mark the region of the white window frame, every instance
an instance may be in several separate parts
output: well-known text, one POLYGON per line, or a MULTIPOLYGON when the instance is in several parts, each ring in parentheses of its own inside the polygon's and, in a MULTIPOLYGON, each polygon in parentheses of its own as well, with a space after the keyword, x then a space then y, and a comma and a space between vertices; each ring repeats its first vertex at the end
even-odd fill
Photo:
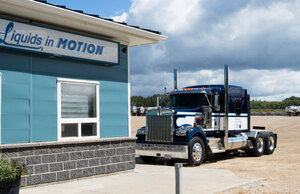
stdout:
POLYGON ((91 139, 99 139, 100 137, 100 123, 99 98, 100 100, 99 93, 99 87, 100 83, 97 81, 82 80, 74 79, 61 78, 57 78, 57 109, 58 137, 58 141, 69 141, 91 139), (91 85, 95 85, 96 87, 96 118, 61 118, 61 83, 67 83, 91 85), (61 125, 63 124, 78 124, 78 137, 62 137, 61 130, 61 125), (97 126, 96 131, 96 135, 94 136, 86 136, 82 137, 81 130, 81 124, 83 123, 96 123, 97 126))
POLYGON ((131 92, 130 75, 130 48, 128 45, 127 49, 128 53, 127 51, 127 63, 128 79, 128 94, 127 92, 128 98, 128 137, 131 137, 131 92))
POLYGON ((2 74, 0 71, 0 146, 1 144, 2 135, 1 137, 2 130, 1 132, 2 126, 2 121, 1 123, 2 113, 2 74))

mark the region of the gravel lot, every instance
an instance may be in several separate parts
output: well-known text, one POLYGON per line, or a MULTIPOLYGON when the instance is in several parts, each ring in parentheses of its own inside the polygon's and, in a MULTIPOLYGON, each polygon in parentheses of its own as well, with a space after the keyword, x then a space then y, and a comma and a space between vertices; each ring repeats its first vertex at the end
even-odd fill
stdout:
MULTIPOLYGON (((274 132, 278 134, 278 143, 275 152, 271 155, 264 155, 261 157, 247 157, 242 151, 235 154, 219 154, 212 157, 207 162, 196 168, 209 168, 230 170, 238 176, 244 178, 259 178, 263 180, 261 184, 249 189, 242 189, 236 192, 241 193, 259 193, 263 192, 272 193, 282 192, 287 193, 300 193, 300 117, 276 116, 251 116, 251 125, 260 126, 266 126, 266 129, 274 132)), ((145 125, 145 117, 137 117, 133 116, 131 120, 131 131, 132 135, 135 135, 137 129, 140 127, 145 125)))

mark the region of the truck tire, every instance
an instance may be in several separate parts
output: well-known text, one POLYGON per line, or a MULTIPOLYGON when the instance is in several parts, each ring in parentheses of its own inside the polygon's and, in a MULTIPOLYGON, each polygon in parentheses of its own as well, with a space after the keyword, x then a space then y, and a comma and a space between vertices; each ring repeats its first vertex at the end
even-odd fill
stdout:
POLYGON ((275 149, 276 145, 276 142, 275 135, 271 132, 267 133, 265 135, 265 150, 264 154, 269 155, 273 153, 275 149))
POLYGON ((263 155, 265 150, 265 141, 264 136, 260 133, 258 133, 255 139, 252 139, 253 147, 254 148, 250 150, 250 154, 256 157, 259 157, 263 155))
POLYGON ((154 163, 157 159, 157 157, 147 156, 140 156, 140 159, 145 163, 154 163))
POLYGON ((203 163, 205 155, 205 146, 202 139, 198 137, 193 137, 188 146, 188 165, 193 166, 198 166, 203 163))

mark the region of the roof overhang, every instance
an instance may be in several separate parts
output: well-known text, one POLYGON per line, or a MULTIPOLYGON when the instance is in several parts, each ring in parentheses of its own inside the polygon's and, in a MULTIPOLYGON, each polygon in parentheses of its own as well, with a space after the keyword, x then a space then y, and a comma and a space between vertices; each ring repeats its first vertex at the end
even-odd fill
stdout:
POLYGON ((126 45, 131 46, 129 47, 155 43, 166 40, 168 37, 148 31, 132 27, 114 22, 84 14, 39 2, 31 0, 0 0, 0 13, 7 15, 26 19, 65 28, 72 29, 83 32, 95 35, 119 42, 126 45))

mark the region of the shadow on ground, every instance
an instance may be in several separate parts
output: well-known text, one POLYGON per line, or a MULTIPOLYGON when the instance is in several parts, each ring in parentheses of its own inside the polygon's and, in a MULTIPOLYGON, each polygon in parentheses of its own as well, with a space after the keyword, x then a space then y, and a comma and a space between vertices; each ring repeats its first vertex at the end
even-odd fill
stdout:
MULTIPOLYGON (((227 160, 231 160, 240 157, 252 157, 250 156, 246 155, 244 151, 237 151, 239 152, 223 153, 216 154, 209 156, 209 157, 202 165, 208 164, 211 163, 215 163, 227 160)), ((145 163, 138 157, 135 158, 136 164, 159 165, 170 166, 174 166, 176 162, 177 163, 183 163, 185 167, 186 165, 187 167, 186 160, 176 159, 169 159, 159 158, 154 162, 149 162, 145 163)))

